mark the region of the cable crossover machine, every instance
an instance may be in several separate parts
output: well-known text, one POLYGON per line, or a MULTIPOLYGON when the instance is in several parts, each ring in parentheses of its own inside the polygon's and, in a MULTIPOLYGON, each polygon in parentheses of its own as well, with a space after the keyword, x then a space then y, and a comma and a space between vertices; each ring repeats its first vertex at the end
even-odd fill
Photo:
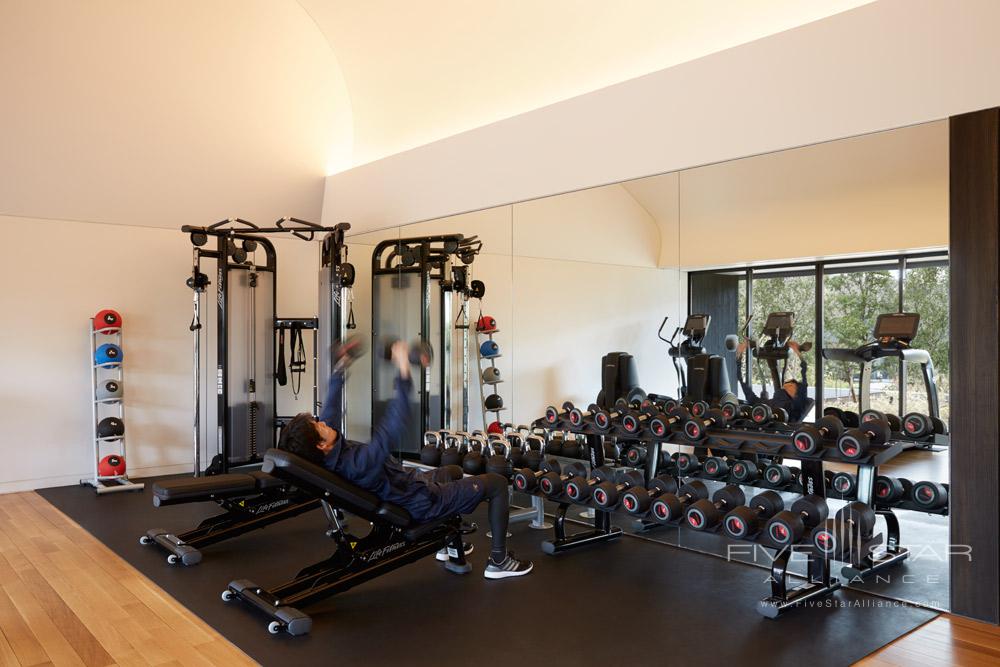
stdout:
POLYGON ((192 274, 186 281, 193 294, 193 315, 190 327, 193 337, 194 418, 193 425, 194 475, 226 474, 233 467, 260 463, 265 452, 276 445, 281 426, 291 418, 277 414, 278 386, 290 381, 297 397, 308 363, 302 338, 304 330, 312 333, 312 411, 317 415, 321 407, 317 389, 332 371, 331 345, 343 339, 343 331, 353 320, 350 295, 355 276, 354 266, 348 262, 344 235, 351 225, 342 222, 330 228, 288 216, 265 228, 239 218, 224 220, 206 227, 182 226, 193 246, 192 274), (318 318, 281 318, 276 315, 277 254, 269 235, 286 235, 311 243, 321 237, 318 318), (202 300, 212 282, 214 276, 215 308, 202 313, 202 300), (286 333, 291 341, 287 372, 284 359, 286 333), (215 388, 216 400, 202 394, 202 385, 215 388))

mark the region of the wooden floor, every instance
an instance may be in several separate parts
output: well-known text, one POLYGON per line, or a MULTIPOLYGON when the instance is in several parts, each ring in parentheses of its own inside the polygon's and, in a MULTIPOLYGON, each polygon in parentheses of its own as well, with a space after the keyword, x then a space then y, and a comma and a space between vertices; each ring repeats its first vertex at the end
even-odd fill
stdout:
POLYGON ((91 667, 110 665, 255 665, 253 661, 119 557, 35 493, 0 494, 0 665, 84 665, 91 667))
MULTIPOLYGON (((253 661, 110 550, 35 493, 0 494, 0 665, 93 665, 254 665, 253 661)), ((869 667, 953 665, 991 666, 1000 664, 1000 628, 944 614, 859 663, 869 667)))

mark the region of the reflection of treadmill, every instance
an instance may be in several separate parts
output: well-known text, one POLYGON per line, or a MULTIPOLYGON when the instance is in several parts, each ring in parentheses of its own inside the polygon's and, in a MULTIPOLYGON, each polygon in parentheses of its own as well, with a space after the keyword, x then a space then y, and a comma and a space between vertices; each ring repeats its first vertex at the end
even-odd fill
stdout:
POLYGON ((878 315, 873 335, 874 340, 854 350, 823 348, 823 357, 828 360, 861 364, 861 369, 858 392, 859 400, 859 414, 870 409, 870 396, 872 367, 875 360, 890 357, 901 358, 904 362, 920 364, 928 399, 928 416, 940 419, 938 396, 932 360, 928 351, 909 347, 912 341, 916 337, 920 317, 919 313, 890 313, 878 315))

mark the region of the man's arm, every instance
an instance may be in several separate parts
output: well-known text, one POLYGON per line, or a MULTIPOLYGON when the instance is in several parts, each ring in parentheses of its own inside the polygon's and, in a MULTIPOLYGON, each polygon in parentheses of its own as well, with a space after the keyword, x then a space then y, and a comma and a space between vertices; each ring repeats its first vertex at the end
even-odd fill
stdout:
POLYGON ((387 405, 385 412, 379 422, 373 429, 372 438, 367 448, 379 449, 384 452, 383 459, 391 454, 391 447, 394 440, 405 432, 410 416, 410 405, 409 396, 412 385, 412 379, 408 376, 404 377, 401 375, 395 379, 393 397, 387 405))
POLYGON ((323 404, 322 411, 318 419, 331 427, 339 430, 341 427, 341 419, 342 397, 344 388, 345 378, 343 371, 338 370, 331 374, 328 386, 326 399, 323 404))
POLYGON ((742 359, 737 358, 737 378, 739 383, 743 390, 745 400, 749 402, 755 402, 759 400, 752 388, 747 382, 744 376, 743 369, 742 359))

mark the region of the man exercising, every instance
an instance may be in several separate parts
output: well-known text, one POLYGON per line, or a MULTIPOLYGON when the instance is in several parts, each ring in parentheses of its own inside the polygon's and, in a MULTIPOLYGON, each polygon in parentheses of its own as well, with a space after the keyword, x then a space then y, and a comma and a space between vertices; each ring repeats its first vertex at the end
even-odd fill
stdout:
POLYGON ((752 403, 761 400, 765 402, 773 409, 783 408, 788 414, 790 422, 801 422, 809 406, 809 399, 807 394, 808 384, 806 375, 807 365, 802 356, 799 343, 793 340, 788 341, 788 347, 795 353, 788 359, 789 375, 793 378, 796 374, 796 366, 800 368, 801 380, 791 379, 783 383, 780 390, 776 391, 774 397, 769 399, 760 399, 744 376, 741 362, 745 354, 748 344, 744 338, 740 343, 737 349, 737 367, 738 379, 747 401, 752 403))
MULTIPOLYGON (((469 514, 484 500, 489 501, 489 519, 492 536, 491 553, 484 575, 489 580, 527 575, 533 568, 531 561, 519 561, 505 548, 509 514, 508 485, 503 477, 494 473, 462 478, 460 468, 453 471, 439 469, 429 474, 414 468, 405 468, 391 453, 392 442, 405 432, 410 415, 411 365, 408 346, 400 341, 391 346, 391 358, 399 372, 394 384, 394 393, 381 420, 374 428, 371 441, 367 443, 345 440, 336 429, 340 422, 341 397, 344 387, 344 371, 358 351, 360 341, 347 341, 336 353, 337 363, 330 380, 327 397, 319 421, 307 413, 298 413, 283 430, 279 447, 333 472, 376 495, 382 500, 404 507, 416 522, 424 523, 455 514, 469 514)), ((438 560, 447 560, 447 549, 437 554, 438 560)), ((465 553, 471 553, 472 545, 465 545, 465 553)))

